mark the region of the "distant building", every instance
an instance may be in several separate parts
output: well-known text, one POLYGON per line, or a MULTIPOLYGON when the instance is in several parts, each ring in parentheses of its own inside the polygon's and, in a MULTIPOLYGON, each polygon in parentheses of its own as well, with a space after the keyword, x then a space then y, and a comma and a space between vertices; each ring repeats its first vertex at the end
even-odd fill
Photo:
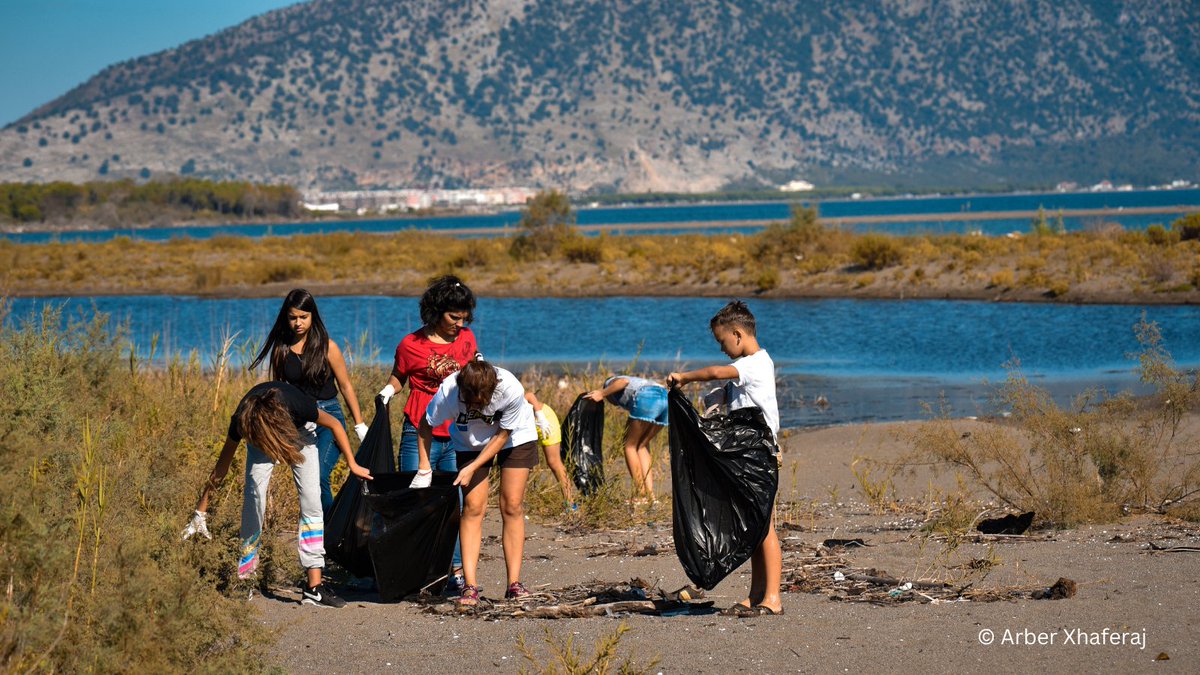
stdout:
POLYGON ((387 213, 405 210, 418 210, 440 207, 468 209, 481 207, 490 208, 509 206, 522 206, 535 196, 537 191, 531 188, 518 187, 479 189, 425 189, 363 190, 308 193, 304 195, 306 206, 312 210, 330 211, 345 210, 364 215, 368 213, 387 213))
POLYGON ((812 183, 802 180, 793 180, 779 187, 779 190, 785 192, 797 192, 810 191, 814 189, 814 185, 812 183))
POLYGON ((302 205, 306 210, 320 212, 337 212, 339 209, 339 205, 337 202, 325 203, 316 203, 302 202, 302 205))

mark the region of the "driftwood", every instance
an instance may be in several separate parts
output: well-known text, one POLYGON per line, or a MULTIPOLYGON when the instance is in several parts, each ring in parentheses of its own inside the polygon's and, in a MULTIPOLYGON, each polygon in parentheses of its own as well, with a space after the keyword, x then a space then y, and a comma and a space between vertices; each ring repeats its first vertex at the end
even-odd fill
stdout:
POLYGON ((916 580, 914 581, 908 581, 887 577, 853 573, 842 575, 847 579, 854 581, 860 581, 875 585, 897 587, 906 584, 911 584, 912 588, 935 589, 943 589, 950 588, 952 585, 941 582, 932 582, 916 580))
POLYGON ((1148 549, 1144 552, 1159 552, 1164 553, 1187 552, 1200 552, 1200 547, 1190 546, 1172 546, 1166 547, 1157 545, 1152 542, 1148 542, 1148 549))
POLYGON ((523 610, 512 613, 513 617, 541 618, 546 619, 593 617, 622 613, 655 614, 660 612, 653 601, 620 601, 602 604, 588 604, 584 603, 536 607, 527 611, 523 610))
MULTIPOLYGON (((894 577, 881 569, 854 567, 847 555, 858 547, 827 547, 793 543, 785 547, 784 566, 782 578, 784 590, 826 595, 832 600, 848 602, 865 602, 882 605, 893 605, 912 602, 934 604, 950 602, 987 602, 1035 597, 1069 597, 1064 583, 1051 587, 1014 587, 991 589, 975 589, 969 581, 958 585, 951 583, 926 579, 908 580, 894 577)), ((973 570, 985 568, 979 561, 972 561, 966 565, 973 570)), ((1030 540, 1024 536, 1011 536, 1004 540, 1030 540)))
POLYGON ((491 620, 522 618, 547 619, 611 616, 626 614, 673 615, 714 613, 711 601, 696 601, 704 598, 704 590, 687 586, 668 592, 658 588, 652 588, 643 580, 636 578, 624 583, 595 582, 554 590, 542 590, 519 599, 499 600, 481 597, 475 606, 461 607, 446 599, 423 596, 416 601, 426 605, 424 612, 439 615, 454 615, 491 620))

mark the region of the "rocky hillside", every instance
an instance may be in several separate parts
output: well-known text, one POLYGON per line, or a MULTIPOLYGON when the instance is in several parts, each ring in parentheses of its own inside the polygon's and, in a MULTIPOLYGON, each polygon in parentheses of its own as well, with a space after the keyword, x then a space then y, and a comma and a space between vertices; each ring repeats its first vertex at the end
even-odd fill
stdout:
POLYGON ((1192 0, 889 0, 876 3, 805 0, 315 0, 261 16, 210 37, 114 66, 0 132, 0 180, 81 180, 173 174, 288 182, 302 188, 534 185, 593 191, 695 191, 777 184, 799 177, 819 183, 882 181, 973 185, 1091 179, 1152 182, 1193 174, 1200 158, 1200 4, 1192 0))

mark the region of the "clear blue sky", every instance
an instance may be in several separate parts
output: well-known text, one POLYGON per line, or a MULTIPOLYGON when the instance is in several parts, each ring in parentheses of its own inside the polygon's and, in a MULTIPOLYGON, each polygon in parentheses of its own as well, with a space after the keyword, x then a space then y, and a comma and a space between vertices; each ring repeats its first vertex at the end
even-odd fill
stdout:
POLYGON ((190 40, 206 36, 273 9, 297 4, 297 0, 0 0, 0 126, 6 125, 90 78, 108 65, 176 46, 190 40))

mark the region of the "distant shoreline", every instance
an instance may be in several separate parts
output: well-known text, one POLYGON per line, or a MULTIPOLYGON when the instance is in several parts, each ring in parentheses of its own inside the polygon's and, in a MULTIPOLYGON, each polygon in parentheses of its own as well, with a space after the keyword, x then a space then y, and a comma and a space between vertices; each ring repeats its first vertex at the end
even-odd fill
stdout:
MULTIPOLYGON (((995 211, 966 211, 947 213, 909 213, 818 218, 820 222, 835 227, 892 223, 937 222, 984 222, 1000 220, 1030 220, 1040 215, 1057 218, 1092 218, 1110 216, 1181 215, 1200 211, 1200 204, 1163 206, 995 211)), ((430 213, 363 217, 316 217, 293 219, 274 218, 215 222, 206 220, 140 224, 117 227, 39 227, 13 226, 0 227, 0 237, 6 234, 65 234, 81 232, 136 232, 140 230, 194 227, 215 229, 230 226, 260 226, 358 222, 369 223, 425 218, 451 218, 493 214, 506 211, 477 211, 465 210, 430 213)), ((734 228, 764 228, 772 224, 786 222, 785 218, 769 219, 648 222, 576 225, 579 231, 591 233, 608 232, 616 233, 656 231, 711 230, 734 228)), ((504 236, 518 233, 520 229, 512 226, 488 226, 448 229, 444 230, 426 227, 414 229, 455 237, 504 236)), ((629 208, 671 208, 671 204, 653 204, 629 208)), ((290 236, 303 236, 307 233, 298 233, 290 236)), ((391 234, 369 232, 366 234, 391 234)))

